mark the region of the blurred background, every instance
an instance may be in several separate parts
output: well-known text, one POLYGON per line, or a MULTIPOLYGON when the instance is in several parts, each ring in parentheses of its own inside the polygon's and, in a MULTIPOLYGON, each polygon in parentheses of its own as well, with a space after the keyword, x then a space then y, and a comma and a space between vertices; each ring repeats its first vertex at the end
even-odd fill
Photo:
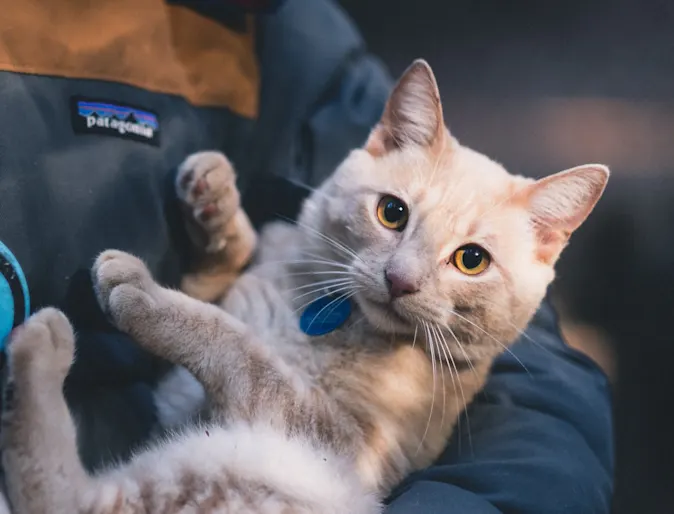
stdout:
POLYGON ((555 297, 568 341, 597 360, 613 381, 616 436, 616 477, 615 514, 674 513, 674 418, 668 409, 674 406, 674 339, 671 334, 674 317, 674 3, 670 0, 569 0, 565 2, 482 0, 417 0, 410 2, 383 0, 344 0, 340 2, 359 26, 371 50, 385 62, 396 76, 418 56, 427 59, 436 72, 450 129, 462 142, 503 163, 510 171, 531 176, 545 175, 584 163, 597 162, 609 165, 613 173, 607 192, 587 224, 578 231, 559 265, 555 297))

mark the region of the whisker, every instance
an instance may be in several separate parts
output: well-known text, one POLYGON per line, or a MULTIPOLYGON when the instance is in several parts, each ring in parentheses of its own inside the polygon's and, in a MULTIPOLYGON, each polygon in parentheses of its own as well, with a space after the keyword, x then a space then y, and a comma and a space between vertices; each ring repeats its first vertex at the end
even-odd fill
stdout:
POLYGON ((449 348, 442 332, 436 328, 442 339, 442 345, 440 345, 443 351, 454 390, 455 404, 457 411, 458 446, 459 453, 461 452, 462 446, 462 441, 461 437, 462 433, 461 426, 462 426, 461 419, 461 411, 462 411, 457 393, 456 381, 461 381, 457 370, 456 375, 456 380, 454 371, 451 366, 450 361, 451 350, 449 348))
MULTIPOLYGON (((347 279, 339 279, 345 281, 340 283, 329 284, 326 286, 319 286, 312 290, 295 297, 290 301, 294 302, 299 299, 321 291, 325 289, 326 290, 332 287, 339 287, 343 286, 354 285, 355 283, 354 281, 347 279)), ((311 284, 314 285, 316 284, 311 284)))
POLYGON ((349 297, 354 295, 358 291, 348 290, 345 293, 339 296, 327 304, 316 313, 309 324, 306 330, 310 329, 316 319, 319 318, 322 312, 331 305, 337 302, 341 303, 349 298, 349 297))
MULTIPOLYGON (((468 407, 464 393, 457 366, 452 354, 449 350, 449 356, 456 372, 463 401, 463 409, 460 409, 458 414, 460 420, 462 413, 466 413, 466 426, 468 433, 469 444, 471 451, 472 456, 474 457, 474 452, 472 440, 472 436, 468 411, 467 407, 468 407)), ((461 346, 454 332, 449 329, 452 335, 456 341, 460 348, 461 346)), ((445 340, 445 344, 447 344, 446 339, 445 340)))
POLYGON ((436 368, 435 370, 434 343, 430 331, 429 327, 426 321, 423 321, 426 338, 431 353, 432 373, 433 384, 432 395, 432 399, 428 418, 425 430, 416 452, 417 453, 419 452, 424 442, 428 432, 430 425, 433 413, 436 384, 436 368))
POLYGON ((491 334, 478 325, 466 318, 457 313, 453 310, 450 310, 452 314, 465 321, 473 326, 482 332, 493 340, 497 343, 517 361, 522 367, 526 371, 530 378, 534 378, 533 377, 528 369, 516 355, 505 345, 491 334))
POLYGON ((454 332, 449 325, 443 325, 450 333, 456 342, 465 359, 465 360, 471 369, 476 379, 476 382, 479 383, 480 379, 478 373, 463 346, 454 332))
POLYGON ((316 193, 323 194, 318 188, 315 188, 304 182, 300 181, 296 179, 288 179, 288 182, 292 183, 292 184, 302 188, 312 193, 316 193))
MULTIPOLYGON (((364 286, 358 286, 360 287, 354 289, 353 291, 345 300, 352 297, 353 296, 359 291, 365 288, 364 286)), ((327 314, 327 316, 330 316, 335 309, 336 308, 341 304, 341 302, 336 304, 332 308, 327 314)))
MULTIPOLYGON (((315 259, 324 260, 328 260, 332 262, 341 262, 336 260, 335 260, 320 254, 320 253, 308 251, 307 249, 300 249, 299 251, 302 255, 315 259)), ((346 263, 341 263, 344 264, 346 263)))
MULTIPOLYGON (((330 296, 337 293, 350 289, 354 286, 350 284, 349 285, 343 286, 333 290, 329 290, 324 294, 316 298, 310 300, 302 305, 298 308, 293 311, 294 314, 296 314, 312 303, 314 302, 330 296)), ((306 296, 306 294, 305 294, 301 296, 306 296)))
POLYGON ((287 218, 288 221, 297 225, 297 226, 309 231, 314 235, 318 237, 335 248, 350 256, 363 262, 362 258, 352 249, 342 242, 335 239, 323 233, 304 223, 294 220, 287 218))
POLYGON ((363 316, 361 316, 354 322, 350 325, 350 329, 352 329, 361 323, 362 323, 367 319, 363 316))
MULTIPOLYGON (((443 404, 440 427, 441 427, 441 431, 444 427, 446 411, 446 392, 444 375, 445 375, 442 364, 442 356, 439 354, 441 349, 445 354, 445 350, 442 347, 440 339, 438 337, 438 355, 440 358, 440 374, 442 381, 442 390, 443 404)), ((436 334, 440 334, 436 325, 433 328, 436 334)), ((447 362, 448 368, 449 366, 449 362, 447 362)), ((454 380, 452 375, 452 377, 452 383, 454 380)))
MULTIPOLYGON (((502 320, 512 327, 522 337, 526 339, 535 345, 542 350, 552 355, 553 354, 550 349, 545 347, 539 342, 535 340, 526 332, 526 328, 523 330, 509 320, 504 318, 502 320)), ((490 303, 495 306, 502 307, 499 303, 484 298, 480 301, 490 303)))
POLYGON ((277 261, 269 261, 261 263, 256 265, 256 267, 260 267, 272 265, 294 265, 317 264, 321 264, 349 270, 353 269, 351 267, 345 264, 325 259, 323 260, 317 259, 309 260, 295 259, 297 260, 277 261))
MULTIPOLYGON (((338 278, 328 279, 320 281, 302 285, 289 289, 285 289, 286 292, 291 292, 298 291, 313 287, 322 286, 333 284, 343 283, 350 282, 354 281, 350 278, 346 278, 342 277, 338 278)), ((318 291, 324 287, 318 287, 318 291)))
POLYGON ((305 276, 310 275, 308 276, 317 275, 348 275, 353 276, 357 275, 353 272, 348 271, 332 270, 326 271, 309 271, 288 273, 284 276, 305 276))
POLYGON ((544 346, 540 343, 532 338, 525 330, 521 330, 514 324, 508 320, 503 320, 507 323, 518 332, 520 336, 526 339, 535 345, 542 350, 543 350, 551 355, 554 355, 552 351, 544 346))

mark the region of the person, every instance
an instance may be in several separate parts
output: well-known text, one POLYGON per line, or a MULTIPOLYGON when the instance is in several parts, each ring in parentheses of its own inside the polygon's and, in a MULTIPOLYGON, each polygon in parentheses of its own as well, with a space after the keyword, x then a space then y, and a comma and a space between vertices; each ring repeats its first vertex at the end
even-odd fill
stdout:
MULTIPOLYGON (((154 391, 170 365, 146 354, 108 324, 95 303, 88 271, 97 253, 111 247, 143 257, 160 282, 175 287, 189 265, 186 238, 172 184, 177 165, 191 152, 221 149, 236 165, 245 208, 257 226, 277 215, 293 218, 307 192, 329 174, 350 149, 362 144, 381 113, 393 80, 382 63, 366 49, 361 37, 341 9, 329 0, 181 0, 101 0, 91 3, 51 0, 48 9, 27 1, 19 6, 0 0, 3 15, 0 19, 0 109, 4 122, 0 134, 0 239, 15 254, 27 277, 33 310, 52 304, 64 310, 78 331, 77 360, 64 388, 79 429, 79 443, 84 463, 93 470, 114 459, 125 459, 157 431, 154 391)), ((610 509, 613 464, 610 390, 598 366, 563 343, 553 308, 547 299, 519 343, 496 363, 488 385, 469 410, 442 457, 434 465, 409 477, 388 499, 388 513, 607 513, 610 509)))

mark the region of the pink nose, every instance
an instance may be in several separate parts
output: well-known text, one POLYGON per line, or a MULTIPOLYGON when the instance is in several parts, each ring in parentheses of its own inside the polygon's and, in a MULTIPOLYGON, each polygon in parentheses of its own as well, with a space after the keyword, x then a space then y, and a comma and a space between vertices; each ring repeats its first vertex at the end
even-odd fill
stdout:
POLYGON ((394 271, 386 270, 385 273, 385 278, 392 298, 397 298, 418 292, 419 289, 418 284, 411 280, 394 271))

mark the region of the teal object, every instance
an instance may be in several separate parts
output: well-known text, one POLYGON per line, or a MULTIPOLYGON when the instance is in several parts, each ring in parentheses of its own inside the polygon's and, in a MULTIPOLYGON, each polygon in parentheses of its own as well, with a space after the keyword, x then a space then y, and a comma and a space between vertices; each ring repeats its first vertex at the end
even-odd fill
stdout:
POLYGON ((4 351, 7 337, 15 327, 23 323, 29 315, 30 309, 30 302, 28 285, 22 269, 18 261, 7 246, 0 242, 0 351, 4 351))

